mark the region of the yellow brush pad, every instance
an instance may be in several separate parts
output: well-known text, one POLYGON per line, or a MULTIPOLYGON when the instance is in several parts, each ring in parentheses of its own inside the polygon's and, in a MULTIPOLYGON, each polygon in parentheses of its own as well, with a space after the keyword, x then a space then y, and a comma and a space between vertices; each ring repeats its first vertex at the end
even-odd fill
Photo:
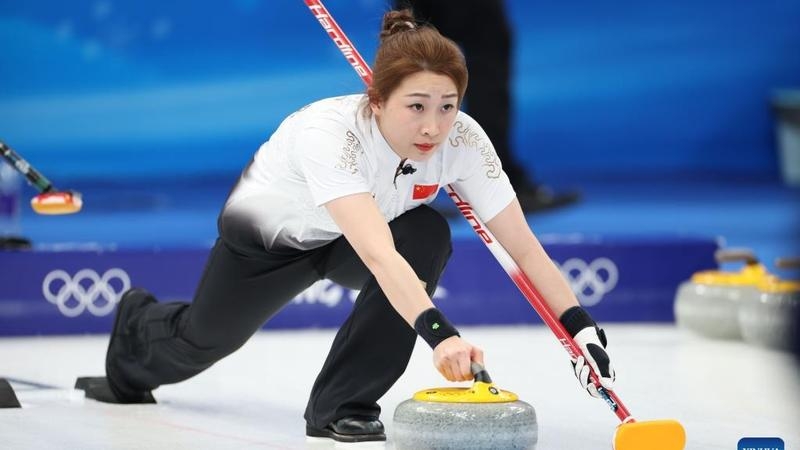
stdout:
POLYGON ((622 424, 617 427, 614 440, 614 450, 683 450, 685 445, 686 439, 685 431, 683 427, 679 422, 672 420, 657 420, 651 421, 637 422, 622 424))

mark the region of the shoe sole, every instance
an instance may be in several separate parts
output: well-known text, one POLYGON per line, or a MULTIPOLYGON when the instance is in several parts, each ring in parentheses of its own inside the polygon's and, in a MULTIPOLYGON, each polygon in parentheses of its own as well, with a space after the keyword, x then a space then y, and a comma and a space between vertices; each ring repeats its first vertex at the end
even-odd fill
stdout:
POLYGON ((337 443, 356 444, 380 444, 385 443, 386 439, 385 433, 375 434, 361 434, 351 435, 341 434, 327 428, 321 430, 307 426, 306 433, 307 442, 320 442, 324 440, 332 440, 337 443))
MULTIPOLYGON (((104 376, 100 377, 78 377, 75 382, 74 389, 80 390, 84 391, 84 397, 105 403, 116 404, 124 404, 127 402, 122 402, 114 392, 110 385, 107 377, 104 376)), ((145 392, 140 400, 134 403, 141 404, 154 404, 157 403, 150 392, 145 392)))
POLYGON ((320 437, 306 436, 306 444, 312 448, 320 447, 320 448, 324 447, 328 448, 332 447, 336 449, 358 449, 362 448, 366 449, 371 448, 385 448, 387 442, 381 440, 373 441, 345 442, 337 441, 330 437, 320 437))

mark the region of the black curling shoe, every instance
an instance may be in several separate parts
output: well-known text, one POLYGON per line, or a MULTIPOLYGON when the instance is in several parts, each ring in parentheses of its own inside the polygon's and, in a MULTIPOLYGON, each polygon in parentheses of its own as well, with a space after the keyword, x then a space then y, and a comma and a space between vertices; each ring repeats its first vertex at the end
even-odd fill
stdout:
POLYGON ((120 362, 135 361, 136 329, 129 325, 129 321, 137 315, 150 304, 156 303, 156 299, 148 291, 138 288, 133 288, 125 292, 119 302, 109 342, 106 358, 106 377, 81 377, 76 380, 75 388, 84 391, 87 398, 107 403, 127 404, 156 403, 154 398, 149 390, 142 390, 125 382, 121 375, 120 362))
POLYGON ((383 424, 379 419, 373 417, 361 416, 349 416, 334 421, 324 428, 320 429, 307 424, 306 431, 307 438, 329 438, 339 442, 357 442, 386 441, 386 437, 383 424))

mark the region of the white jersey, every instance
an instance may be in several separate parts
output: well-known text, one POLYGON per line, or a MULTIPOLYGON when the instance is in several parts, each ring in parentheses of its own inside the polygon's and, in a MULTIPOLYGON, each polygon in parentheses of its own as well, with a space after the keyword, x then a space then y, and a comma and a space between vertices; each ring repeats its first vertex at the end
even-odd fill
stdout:
POLYGON ((323 205, 330 200, 357 193, 371 193, 387 222, 416 207, 433 201, 440 187, 451 184, 463 199, 470 202, 475 212, 485 221, 490 220, 512 201, 515 194, 490 141, 478 124, 465 113, 459 112, 447 139, 442 142, 430 159, 424 162, 406 160, 416 171, 396 176, 401 159, 390 147, 380 132, 374 118, 363 113, 367 98, 363 95, 351 95, 321 100, 302 108, 284 120, 268 141, 261 146, 226 202, 223 214, 242 218, 257 229, 266 249, 281 248, 312 249, 330 242, 342 234, 323 205))

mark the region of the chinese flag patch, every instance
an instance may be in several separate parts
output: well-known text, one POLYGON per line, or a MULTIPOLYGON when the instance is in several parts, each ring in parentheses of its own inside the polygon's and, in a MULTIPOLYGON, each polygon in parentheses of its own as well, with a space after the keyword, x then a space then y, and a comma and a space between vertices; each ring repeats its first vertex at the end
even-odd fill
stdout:
POLYGON ((415 184, 413 190, 412 198, 415 200, 425 199, 436 193, 439 187, 437 184, 427 185, 423 185, 415 184))

